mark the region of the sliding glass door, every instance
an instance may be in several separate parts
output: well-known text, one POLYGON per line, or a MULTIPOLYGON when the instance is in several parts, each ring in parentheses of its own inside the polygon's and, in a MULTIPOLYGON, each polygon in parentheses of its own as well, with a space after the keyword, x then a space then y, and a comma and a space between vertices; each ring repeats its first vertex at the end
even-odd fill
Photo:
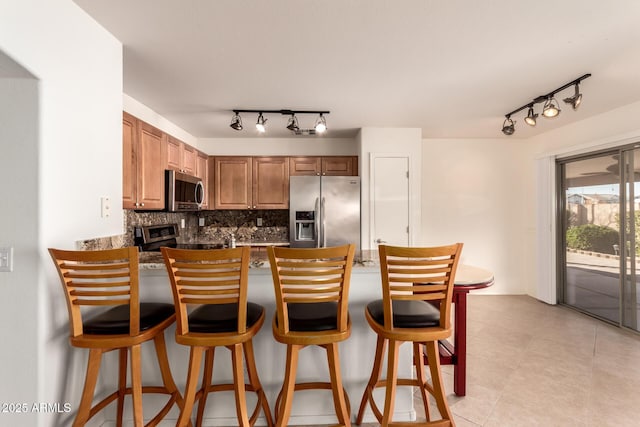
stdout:
POLYGON ((638 323, 638 282, 636 272, 636 259, 640 244, 640 209, 636 197, 640 195, 640 151, 634 147, 558 161, 559 193, 559 256, 560 302, 607 321, 640 331, 638 323))

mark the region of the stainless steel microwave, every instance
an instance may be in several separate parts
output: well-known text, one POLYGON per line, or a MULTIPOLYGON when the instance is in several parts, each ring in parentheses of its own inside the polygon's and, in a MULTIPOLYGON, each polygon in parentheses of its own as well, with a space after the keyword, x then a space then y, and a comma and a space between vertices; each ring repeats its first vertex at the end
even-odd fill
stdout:
POLYGON ((196 211, 201 209, 204 198, 205 191, 203 183, 200 178, 172 170, 166 170, 165 174, 166 176, 166 210, 171 212, 192 211, 196 211))

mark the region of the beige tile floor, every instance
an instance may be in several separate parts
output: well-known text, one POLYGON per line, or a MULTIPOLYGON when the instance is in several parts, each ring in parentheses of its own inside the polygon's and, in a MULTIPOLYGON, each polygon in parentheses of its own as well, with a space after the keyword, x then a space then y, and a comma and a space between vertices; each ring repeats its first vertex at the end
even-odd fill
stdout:
MULTIPOLYGON (((452 392, 453 374, 452 366, 443 366, 443 373, 448 390, 448 399, 457 427, 583 426, 587 427, 624 426, 640 426, 640 335, 617 328, 564 307, 548 305, 526 296, 496 296, 470 295, 468 315, 468 359, 467 396, 456 397, 452 392)), ((351 399, 359 402, 360 396, 351 399)))

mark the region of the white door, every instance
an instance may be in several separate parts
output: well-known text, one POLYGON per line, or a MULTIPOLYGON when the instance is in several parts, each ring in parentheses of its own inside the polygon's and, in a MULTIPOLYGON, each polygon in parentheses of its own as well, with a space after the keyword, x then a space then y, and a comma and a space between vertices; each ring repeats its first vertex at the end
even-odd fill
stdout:
POLYGON ((371 162, 372 168, 372 201, 371 236, 373 240, 371 248, 376 248, 378 244, 384 244, 398 246, 409 246, 409 157, 379 156, 374 155, 371 162))

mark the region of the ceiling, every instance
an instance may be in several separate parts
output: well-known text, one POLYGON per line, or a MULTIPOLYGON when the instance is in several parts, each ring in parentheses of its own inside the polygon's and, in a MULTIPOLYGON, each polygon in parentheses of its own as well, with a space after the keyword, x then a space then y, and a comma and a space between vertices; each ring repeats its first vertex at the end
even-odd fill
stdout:
MULTIPOLYGON (((459 0, 271 0, 267 1, 209 0, 74 0, 124 44, 124 92, 198 138, 254 137, 256 114, 243 114, 244 130, 239 132, 229 128, 233 109, 258 109, 329 110, 327 137, 353 137, 360 127, 420 127, 424 138, 527 138, 640 100, 640 2, 633 0, 602 1, 598 0, 479 1, 459 0), (584 95, 580 110, 574 111, 559 99, 572 95, 573 87, 556 95, 563 111, 556 119, 539 119, 536 128, 528 127, 523 120, 526 110, 511 117, 517 122, 515 135, 507 137, 500 132, 505 114, 587 73, 593 74, 579 85, 584 95)), ((292 136, 285 128, 287 116, 268 115, 267 137, 292 136)), ((316 116, 299 116, 300 128, 312 127, 316 116)))

